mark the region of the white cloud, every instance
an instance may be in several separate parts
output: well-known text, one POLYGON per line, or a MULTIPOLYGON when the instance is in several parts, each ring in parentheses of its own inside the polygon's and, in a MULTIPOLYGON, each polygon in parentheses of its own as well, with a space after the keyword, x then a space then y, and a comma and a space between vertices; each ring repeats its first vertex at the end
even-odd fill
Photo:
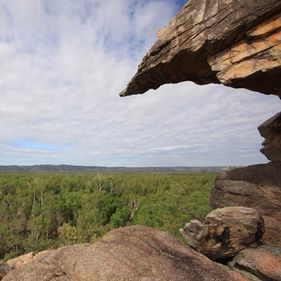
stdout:
POLYGON ((189 83, 162 86, 157 92, 144 95, 119 99, 118 94, 134 73, 142 56, 154 41, 156 30, 167 22, 175 12, 177 1, 156 0, 146 1, 117 0, 113 1, 89 0, 78 1, 70 0, 0 0, 0 57, 1 61, 0 90, 0 164, 63 163, 93 165, 123 165, 144 166, 244 164, 265 161, 264 157, 258 153, 262 139, 258 136, 257 125, 278 111, 279 105, 276 98, 215 85, 199 86, 189 83), (30 147, 21 147, 20 142, 30 143, 30 147), (31 146, 38 143, 37 147, 31 146))

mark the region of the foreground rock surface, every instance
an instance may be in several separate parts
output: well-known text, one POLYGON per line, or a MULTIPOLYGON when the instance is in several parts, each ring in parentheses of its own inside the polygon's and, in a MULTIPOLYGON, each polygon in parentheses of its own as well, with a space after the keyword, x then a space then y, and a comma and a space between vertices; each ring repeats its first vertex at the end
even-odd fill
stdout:
POLYGON ((230 263, 231 268, 247 276, 251 280, 270 280, 281 281, 281 248, 277 248, 269 246, 261 246, 256 249, 247 249, 242 251, 235 257, 234 261, 230 263))
POLYGON ((211 212, 206 218, 203 224, 201 222, 194 220, 187 224, 182 231, 183 236, 186 238, 188 244, 197 251, 203 254, 213 260, 219 260, 228 259, 234 257, 237 253, 251 245, 258 245, 264 232, 264 222, 262 216, 255 210, 251 208, 239 207, 227 207, 225 208, 217 209, 211 212))
POLYGON ((11 270, 10 266, 6 263, 0 261, 0 279, 1 281, 3 277, 11 270))
POLYGON ((24 255, 8 260, 7 263, 12 269, 19 268, 32 261, 35 255, 33 252, 31 252, 24 255))
POLYGON ((281 162, 277 163, 273 163, 257 165, 241 168, 234 169, 223 173, 217 178, 214 189, 212 190, 211 197, 211 205, 213 209, 220 208, 227 206, 237 206, 237 205, 254 208, 263 216, 265 223, 265 233, 263 237, 263 240, 273 245, 281 247, 281 166, 281 162))
POLYGON ((155 89, 164 84, 185 81, 192 81, 199 84, 220 83, 237 88, 245 88, 267 94, 273 94, 281 96, 281 28, 281 1, 271 0, 246 0, 242 1, 232 0, 189 0, 169 25, 158 32, 158 41, 154 44, 141 63, 136 74, 129 83, 127 87, 120 95, 125 96, 144 93, 150 89, 155 89))
POLYGON ((208 281, 246 281, 248 279, 222 265, 214 263, 202 255, 185 246, 180 242, 165 232, 149 228, 136 226, 117 229, 112 231, 94 244, 83 244, 66 247, 51 251, 47 251, 35 256, 31 262, 26 264, 18 269, 13 270, 4 277, 2 281, 111 281, 162 281, 167 280, 172 281, 199 280, 208 281))
POLYGON ((274 162, 276 162, 281 161, 281 112, 280 112, 268 120, 258 127, 259 133, 260 131, 261 136, 265 138, 265 142, 264 140, 263 145, 264 146, 261 150, 262 153, 270 160, 274 162))

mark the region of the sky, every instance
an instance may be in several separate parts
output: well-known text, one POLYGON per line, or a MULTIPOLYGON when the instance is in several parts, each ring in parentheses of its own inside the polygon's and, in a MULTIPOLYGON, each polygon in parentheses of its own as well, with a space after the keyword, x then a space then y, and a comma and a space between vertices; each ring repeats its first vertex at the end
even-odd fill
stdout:
POLYGON ((174 0, 0 0, 0 165, 62 164, 112 166, 179 166, 244 165, 267 162, 266 158, 259 152, 263 140, 259 135, 256 127, 280 110, 280 102, 277 97, 264 95, 244 90, 237 90, 218 85, 199 86, 190 82, 186 82, 174 85, 167 85, 143 95, 121 98, 117 95, 126 86, 144 55, 156 39, 157 30, 167 24, 185 2, 174 0))

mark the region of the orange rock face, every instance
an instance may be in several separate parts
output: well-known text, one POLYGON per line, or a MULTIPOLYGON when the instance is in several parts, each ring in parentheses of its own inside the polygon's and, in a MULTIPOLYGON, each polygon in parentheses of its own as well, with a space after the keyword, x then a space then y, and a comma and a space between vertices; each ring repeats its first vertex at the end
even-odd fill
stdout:
POLYGON ((224 51, 208 59, 209 64, 221 83, 237 87, 245 87, 245 80, 248 80, 248 88, 254 90, 262 92, 270 92, 277 95, 281 94, 280 84, 275 82, 280 77, 281 59, 281 13, 257 26, 253 29, 246 33, 246 37, 242 40, 224 51), (264 83, 266 79, 268 83, 264 83))
POLYGON ((120 96, 144 93, 150 89, 156 89, 164 84, 185 81, 192 81, 198 84, 219 83, 238 88, 245 88, 267 94, 281 95, 281 2, 273 0, 246 0, 242 1, 228 0, 189 0, 176 17, 172 20, 168 26, 158 31, 158 40, 147 53, 139 67, 137 72, 120 96))

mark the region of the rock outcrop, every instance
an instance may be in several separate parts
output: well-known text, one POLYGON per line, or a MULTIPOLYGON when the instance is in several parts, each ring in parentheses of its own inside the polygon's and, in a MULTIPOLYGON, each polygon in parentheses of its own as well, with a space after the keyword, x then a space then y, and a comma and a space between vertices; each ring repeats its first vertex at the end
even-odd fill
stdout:
MULTIPOLYGON (((135 75, 120 96, 126 96, 136 94, 141 94, 151 89, 156 89, 164 84, 185 81, 192 81, 198 84, 219 83, 236 88, 244 88, 266 94, 281 95, 281 1, 273 0, 247 0, 243 1, 233 0, 189 0, 168 26, 158 32, 158 40, 152 47, 144 58, 135 75)), ((198 221, 192 221, 184 227, 183 233, 190 245, 198 251, 215 260, 233 257, 238 252, 252 244, 261 237, 263 229, 259 213, 263 216, 265 223, 265 234, 262 240, 275 246, 281 246, 281 112, 259 127, 259 131, 265 140, 261 151, 272 163, 239 168, 223 173, 217 178, 216 183, 211 195, 211 204, 214 209, 230 206, 238 206, 251 207, 256 210, 247 211, 237 208, 230 208, 228 212, 216 210, 208 216, 203 224, 198 221)), ((236 257, 232 265, 235 270, 239 270, 251 280, 280 280, 280 252, 276 253, 272 247, 270 252, 268 246, 264 246, 257 249, 245 249, 236 257)))
MULTIPOLYGON (((136 94, 141 94, 151 89, 156 89, 164 84, 185 81, 192 81, 198 84, 219 83, 236 88, 244 88, 266 94, 281 95, 281 1, 271 0, 247 0, 243 1, 233 0, 189 0, 168 26, 158 32, 158 39, 144 58, 135 75, 120 96, 126 96, 136 94)), ((241 168, 223 173, 217 178, 214 190, 211 195, 211 204, 214 209, 230 206, 237 206, 252 207, 262 215, 265 221, 265 230, 264 241, 281 247, 281 112, 261 125, 258 130, 265 139, 261 151, 272 163, 241 168)), ((231 226, 216 227, 212 225, 213 221, 220 223, 218 214, 221 210, 214 210, 215 217, 207 218, 203 225, 198 221, 193 221, 186 226, 183 232, 191 246, 214 260, 234 256, 237 245, 232 246, 229 228, 237 241, 236 234, 241 227, 239 210, 233 211, 226 220, 231 226)), ((276 280, 269 277, 261 280, 276 280)), ((256 231, 254 226, 252 234, 256 231)))
POLYGON ((136 74, 132 79, 125 90, 119 95, 124 96, 143 93, 151 89, 155 89, 164 84, 185 81, 192 81, 198 84, 218 83, 237 88, 245 88, 267 94, 281 95, 281 2, 277 0, 246 0, 242 1, 232 0, 189 0, 168 26, 158 32, 158 41, 154 44, 141 63, 136 74))
POLYGON ((238 168, 221 174, 216 180, 215 186, 211 195, 211 204, 214 209, 229 206, 235 206, 239 205, 254 208, 264 216, 266 232, 264 236, 264 240, 276 246, 281 247, 281 166, 281 113, 278 113, 258 127, 261 136, 265 138, 261 152, 272 162, 267 164, 238 168))
POLYGON ((280 112, 268 120, 258 127, 259 133, 260 131, 261 136, 265 138, 265 140, 262 145, 264 146, 261 150, 262 153, 270 160, 274 162, 278 162, 281 161, 281 112, 280 112))
POLYGON ((228 171, 218 176, 213 190, 211 194, 211 205, 213 209, 229 206, 237 206, 237 205, 254 208, 262 215, 265 221, 265 232, 263 240, 268 242, 276 246, 281 246, 281 166, 281 162, 276 163, 272 163, 239 168, 228 171))
POLYGON ((107 234, 100 240, 93 244, 83 244, 66 247, 51 251, 44 252, 34 257, 32 261, 19 268, 8 273, 3 279, 3 281, 108 281, 161 281, 165 280, 176 281, 190 280, 211 281, 250 281, 245 277, 235 272, 220 264, 214 263, 202 255, 185 246, 180 242, 167 233, 150 228, 134 226, 114 230, 107 234))
MULTIPOLYGON (((139 67, 137 72, 120 96, 126 96, 136 94, 141 94, 151 89, 156 89, 164 84, 185 81, 192 81, 198 84, 219 83, 236 88, 245 88, 265 94, 272 94, 281 97, 281 1, 271 0, 247 0, 243 1, 233 0, 189 0, 168 26, 158 32, 158 39, 146 55, 139 67)), ((264 240, 277 246, 281 246, 281 112, 259 127, 259 131, 265 139, 261 151, 272 163, 236 169, 224 173, 217 178, 215 186, 211 196, 211 204, 214 209, 229 206, 238 206, 251 207, 258 211, 265 219, 265 231, 264 240)), ((208 240, 204 240, 203 229, 209 229, 206 225, 194 220, 185 228, 187 238, 193 247, 216 260, 218 253, 212 253, 208 240)), ((220 237, 224 234, 219 231, 209 234, 211 235, 220 237)), ((212 241, 214 237, 207 237, 212 241)), ((235 224, 240 225, 236 220, 235 224)))
POLYGON ((268 280, 281 281, 281 248, 277 248, 269 246, 261 246, 256 249, 247 249, 240 252, 230 264, 230 267, 240 273, 246 276, 251 280, 268 280))
POLYGON ((262 216, 254 209, 242 207, 225 207, 227 208, 216 209, 207 215, 203 224, 197 220, 193 220, 189 223, 185 225, 184 229, 181 231, 189 246, 213 260, 222 260, 232 258, 242 250, 252 246, 256 246, 260 244, 260 240, 264 232, 264 222, 262 216))

